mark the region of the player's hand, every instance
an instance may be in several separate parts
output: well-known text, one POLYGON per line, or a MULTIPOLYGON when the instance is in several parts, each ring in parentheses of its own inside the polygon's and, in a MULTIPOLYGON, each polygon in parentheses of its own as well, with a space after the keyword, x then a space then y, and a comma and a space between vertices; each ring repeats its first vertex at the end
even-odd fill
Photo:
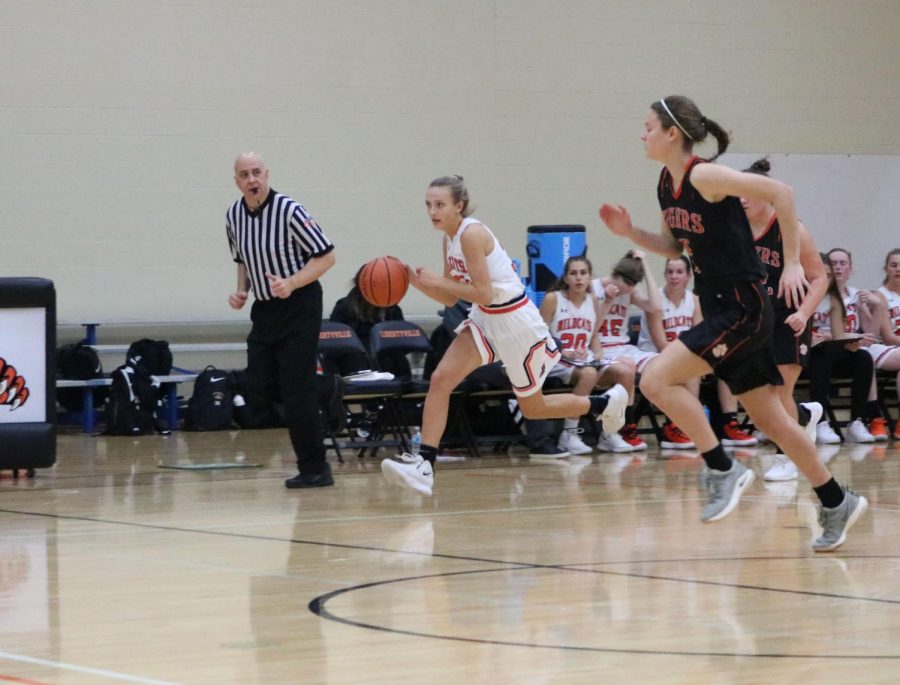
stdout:
POLYGON ((620 295, 621 291, 619 287, 614 284, 615 283, 610 282, 604 286, 604 291, 607 297, 611 299, 616 297, 620 295))
POLYGON ((295 288, 294 284, 290 278, 283 278, 270 274, 266 274, 266 277, 269 281, 272 292, 275 296, 281 299, 285 299, 288 298, 295 288))
POLYGON ((646 254, 643 250, 633 249, 628 252, 632 258, 637 259, 643 261, 645 260, 646 254))
POLYGON ((778 296, 783 296, 788 307, 799 307, 802 303, 809 288, 809 284, 805 276, 802 264, 796 263, 794 264, 785 264, 783 272, 779 283, 778 296))
POLYGON ((859 343, 861 347, 867 347, 879 341, 879 337, 871 333, 863 333, 863 338, 859 343))
POLYGON ((795 337, 801 335, 806 328, 808 317, 799 312, 794 312, 785 319, 785 323, 794 331, 795 337))
POLYGON ((620 205, 603 204, 599 210, 599 216, 611 232, 619 236, 628 237, 633 229, 632 221, 627 209, 620 205))
POLYGON ((237 291, 230 294, 228 298, 228 305, 234 309, 238 310, 244 307, 248 299, 248 291, 237 291))
POLYGON ((434 288, 440 286, 443 280, 442 275, 436 273, 426 267, 418 267, 414 270, 415 278, 410 280, 415 285, 420 285, 429 288, 434 288))

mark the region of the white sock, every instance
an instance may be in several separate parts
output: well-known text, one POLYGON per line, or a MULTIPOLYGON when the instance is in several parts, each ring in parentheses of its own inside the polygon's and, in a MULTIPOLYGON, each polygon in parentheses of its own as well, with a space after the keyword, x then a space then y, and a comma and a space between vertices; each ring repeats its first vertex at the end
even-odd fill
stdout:
POLYGON ((569 430, 578 428, 579 423, 579 419, 565 418, 563 426, 564 430, 569 430))

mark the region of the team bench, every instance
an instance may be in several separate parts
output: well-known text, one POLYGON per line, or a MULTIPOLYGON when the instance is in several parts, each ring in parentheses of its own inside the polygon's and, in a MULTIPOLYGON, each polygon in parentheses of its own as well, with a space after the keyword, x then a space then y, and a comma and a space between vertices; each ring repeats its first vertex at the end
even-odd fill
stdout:
MULTIPOLYGON (((84 433, 93 433, 95 426, 95 415, 93 401, 93 388, 111 385, 112 379, 108 377, 84 380, 71 380, 57 379, 56 388, 83 388, 82 428, 84 433)), ((178 412, 177 387, 179 383, 192 382, 197 379, 198 373, 182 373, 155 377, 166 390, 166 399, 165 418, 170 431, 178 430, 178 412)))

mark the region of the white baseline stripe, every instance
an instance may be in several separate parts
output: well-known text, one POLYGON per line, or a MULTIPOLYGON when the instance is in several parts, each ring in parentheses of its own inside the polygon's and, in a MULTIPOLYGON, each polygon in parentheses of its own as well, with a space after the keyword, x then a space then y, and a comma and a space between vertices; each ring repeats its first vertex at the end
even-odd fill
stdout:
POLYGON ((100 676, 125 682, 140 683, 146 685, 181 685, 170 681, 164 681, 125 674, 101 669, 79 666, 62 662, 48 660, 0 651, 0 659, 20 662, 53 668, 100 676))

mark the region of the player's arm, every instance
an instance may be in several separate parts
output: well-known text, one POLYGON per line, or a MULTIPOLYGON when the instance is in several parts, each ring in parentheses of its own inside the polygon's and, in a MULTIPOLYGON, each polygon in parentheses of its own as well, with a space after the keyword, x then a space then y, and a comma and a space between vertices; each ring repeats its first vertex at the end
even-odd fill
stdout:
POLYGON ((654 345, 658 351, 662 351, 667 346, 669 342, 666 337, 662 319, 662 311, 646 312, 645 318, 648 329, 648 333, 654 345))
POLYGON ((632 292, 631 302, 648 314, 653 312, 660 313, 662 309, 661 299, 659 293, 659 289, 651 270, 646 262, 644 252, 637 250, 633 252, 634 257, 640 259, 644 267, 644 283, 639 288, 635 288, 632 292))
MULTIPOLYGON (((492 303, 493 291, 486 256, 493 248, 493 237, 482 224, 474 223, 468 226, 460 241, 471 284, 436 274, 426 268, 421 267, 410 271, 410 280, 413 285, 427 295, 451 307, 459 298, 475 304, 486 305, 492 303)), ((446 265, 443 273, 448 274, 448 269, 446 265)), ((445 265, 446 263, 446 246, 445 248, 445 265)))
POLYGON ((544 322, 550 328, 555 314, 558 296, 556 291, 552 291, 546 293, 541 303, 539 310, 544 322))
POLYGON ((695 294, 693 294, 694 302, 694 313, 692 322, 692 326, 696 326, 704 320, 699 299, 699 297, 695 294))
POLYGON ((881 292, 876 291, 872 291, 872 305, 871 309, 877 329, 875 328, 882 341, 885 345, 900 346, 900 335, 894 332, 894 327, 888 314, 889 309, 887 300, 881 292))
POLYGON ((595 360, 601 360, 603 357, 603 349, 599 334, 599 328, 606 313, 601 313, 601 304, 599 300, 590 293, 587 294, 592 298, 595 314, 595 321, 589 343, 589 347, 593 354, 595 360))
POLYGON ((803 302, 796 312, 787 317, 786 322, 798 335, 804 331, 808 321, 813 315, 824 297, 828 287, 828 280, 827 273, 811 234, 800 222, 800 259, 805 275, 809 282, 809 289, 803 302))
POLYGON ((738 171, 719 164, 702 164, 695 167, 691 176, 691 182, 706 200, 717 203, 727 196, 750 197, 767 201, 774 206, 782 231, 784 268, 777 295, 783 295, 788 306, 800 306, 809 285, 800 262, 800 231, 795 206, 793 188, 779 181, 759 174, 738 171))
MULTIPOLYGON (((460 298, 455 298, 437 285, 427 283, 427 275, 429 272, 421 267, 416 268, 406 265, 408 278, 411 285, 427 296, 441 303, 448 307, 453 307, 460 298)), ((447 281, 451 281, 449 265, 447 259, 447 241, 445 238, 442 242, 443 268, 443 279, 435 275, 435 282, 447 281)))
POLYGON ((624 206, 604 204, 600 207, 599 214, 601 219, 612 233, 629 239, 641 247, 645 249, 669 258, 677 258, 681 255, 683 250, 681 244, 675 239, 664 220, 661 218, 661 228, 658 234, 647 231, 633 225, 630 215, 624 206))

